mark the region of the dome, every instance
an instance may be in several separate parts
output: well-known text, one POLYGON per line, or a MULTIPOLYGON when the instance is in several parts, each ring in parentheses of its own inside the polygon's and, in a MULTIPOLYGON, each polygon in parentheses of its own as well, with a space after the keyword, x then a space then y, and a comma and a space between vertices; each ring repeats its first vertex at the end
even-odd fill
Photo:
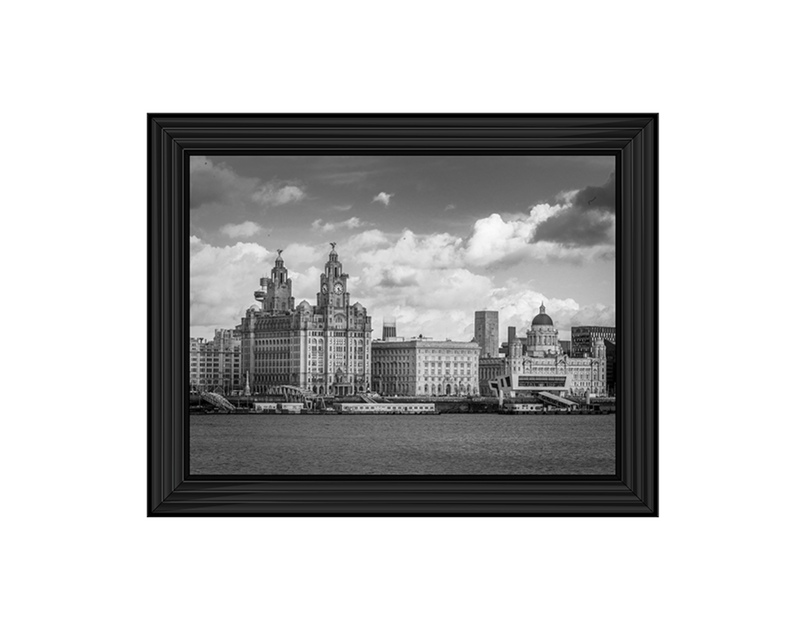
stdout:
POLYGON ((554 326, 553 321, 550 316, 545 313, 545 308, 543 302, 540 307, 540 313, 534 317, 532 321, 532 326, 539 326, 543 325, 550 326, 554 326))
POLYGON ((533 326, 539 325, 543 325, 552 326, 554 325, 551 317, 545 314, 540 314, 533 318, 532 323, 533 326))

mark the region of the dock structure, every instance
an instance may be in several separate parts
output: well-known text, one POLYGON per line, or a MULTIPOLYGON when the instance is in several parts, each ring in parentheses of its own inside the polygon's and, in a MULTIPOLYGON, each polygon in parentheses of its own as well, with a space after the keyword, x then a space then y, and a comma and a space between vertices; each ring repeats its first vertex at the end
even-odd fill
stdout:
POLYGON ((212 405, 219 410, 228 412, 235 410, 235 406, 230 403, 225 397, 220 394, 213 392, 204 392, 200 395, 202 400, 212 405))

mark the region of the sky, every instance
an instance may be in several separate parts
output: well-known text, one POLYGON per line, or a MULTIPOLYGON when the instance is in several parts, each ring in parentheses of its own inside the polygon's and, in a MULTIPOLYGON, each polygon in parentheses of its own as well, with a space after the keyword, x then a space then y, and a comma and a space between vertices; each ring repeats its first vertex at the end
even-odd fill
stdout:
POLYGON ((569 339, 571 325, 615 325, 614 190, 614 157, 601 156, 193 156, 190 165, 190 248, 191 336, 211 338, 216 328, 233 328, 251 304, 261 276, 269 274, 279 248, 292 281, 297 305, 304 299, 315 304, 320 275, 334 241, 349 282, 352 304, 359 301, 373 318, 374 338, 380 338, 383 320, 396 319, 398 336, 424 336, 438 339, 471 340, 476 310, 499 310, 501 342, 509 325, 523 336, 542 301, 563 339, 569 339))

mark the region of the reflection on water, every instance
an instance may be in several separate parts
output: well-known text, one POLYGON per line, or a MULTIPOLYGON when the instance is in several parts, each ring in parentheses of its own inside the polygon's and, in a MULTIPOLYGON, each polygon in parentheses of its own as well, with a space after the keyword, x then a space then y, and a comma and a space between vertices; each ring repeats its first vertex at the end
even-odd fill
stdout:
POLYGON ((191 415, 191 474, 535 474, 613 474, 615 470, 615 415, 549 415, 445 414, 436 416, 276 415, 191 415))

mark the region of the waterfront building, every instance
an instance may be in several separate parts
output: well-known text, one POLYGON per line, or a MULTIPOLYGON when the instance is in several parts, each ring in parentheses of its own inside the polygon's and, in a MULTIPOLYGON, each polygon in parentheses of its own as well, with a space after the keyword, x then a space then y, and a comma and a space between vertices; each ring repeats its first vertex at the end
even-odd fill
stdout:
POLYGON ((216 330, 213 340, 208 340, 201 338, 190 338, 190 391, 209 392, 228 394, 241 389, 241 344, 234 330, 216 330))
POLYGON ((491 390, 490 383, 505 375, 506 362, 504 357, 481 357, 479 359, 479 364, 478 368, 479 374, 479 392, 481 396, 492 396, 496 394, 491 390))
POLYGON ((547 315, 543 302, 539 310, 539 314, 533 318, 530 329, 527 332, 526 338, 527 354, 532 357, 543 357, 562 354, 562 349, 558 341, 558 330, 555 328, 551 317, 547 315))
POLYGON ((598 340, 610 341, 612 343, 616 344, 616 328, 603 326, 574 326, 571 328, 572 348, 572 355, 576 357, 590 356, 593 354, 595 345, 598 340))
POLYGON ((237 329, 242 337, 243 373, 249 372, 251 391, 257 394, 279 385, 290 385, 316 394, 344 396, 368 391, 371 381, 371 319, 360 302, 352 304, 348 286, 349 275, 344 273, 334 243, 320 278, 320 286, 315 306, 305 300, 296 306, 292 291, 292 281, 279 251, 270 276, 261 278, 260 289, 253 294, 262 307, 254 306, 248 309, 237 329))
POLYGON ((476 342, 438 341, 421 337, 406 340, 384 341, 373 340, 371 349, 372 363, 372 388, 374 392, 387 396, 458 396, 477 395, 479 391, 478 372, 479 346, 476 342))
POLYGON ((606 383, 608 395, 613 397, 616 396, 616 344, 608 339, 604 339, 606 358, 606 383))
POLYGON ((476 311, 474 314, 474 339, 480 345, 480 357, 497 357, 499 349, 499 315, 497 311, 489 311, 476 311))
POLYGON ((561 396, 584 396, 587 392, 592 396, 603 396, 608 393, 606 348, 603 339, 596 340, 590 354, 584 357, 572 357, 566 354, 558 338, 558 331, 542 303, 538 314, 533 319, 524 344, 509 328, 509 349, 505 358, 504 375, 492 382, 492 390, 510 396, 544 393, 561 396))

